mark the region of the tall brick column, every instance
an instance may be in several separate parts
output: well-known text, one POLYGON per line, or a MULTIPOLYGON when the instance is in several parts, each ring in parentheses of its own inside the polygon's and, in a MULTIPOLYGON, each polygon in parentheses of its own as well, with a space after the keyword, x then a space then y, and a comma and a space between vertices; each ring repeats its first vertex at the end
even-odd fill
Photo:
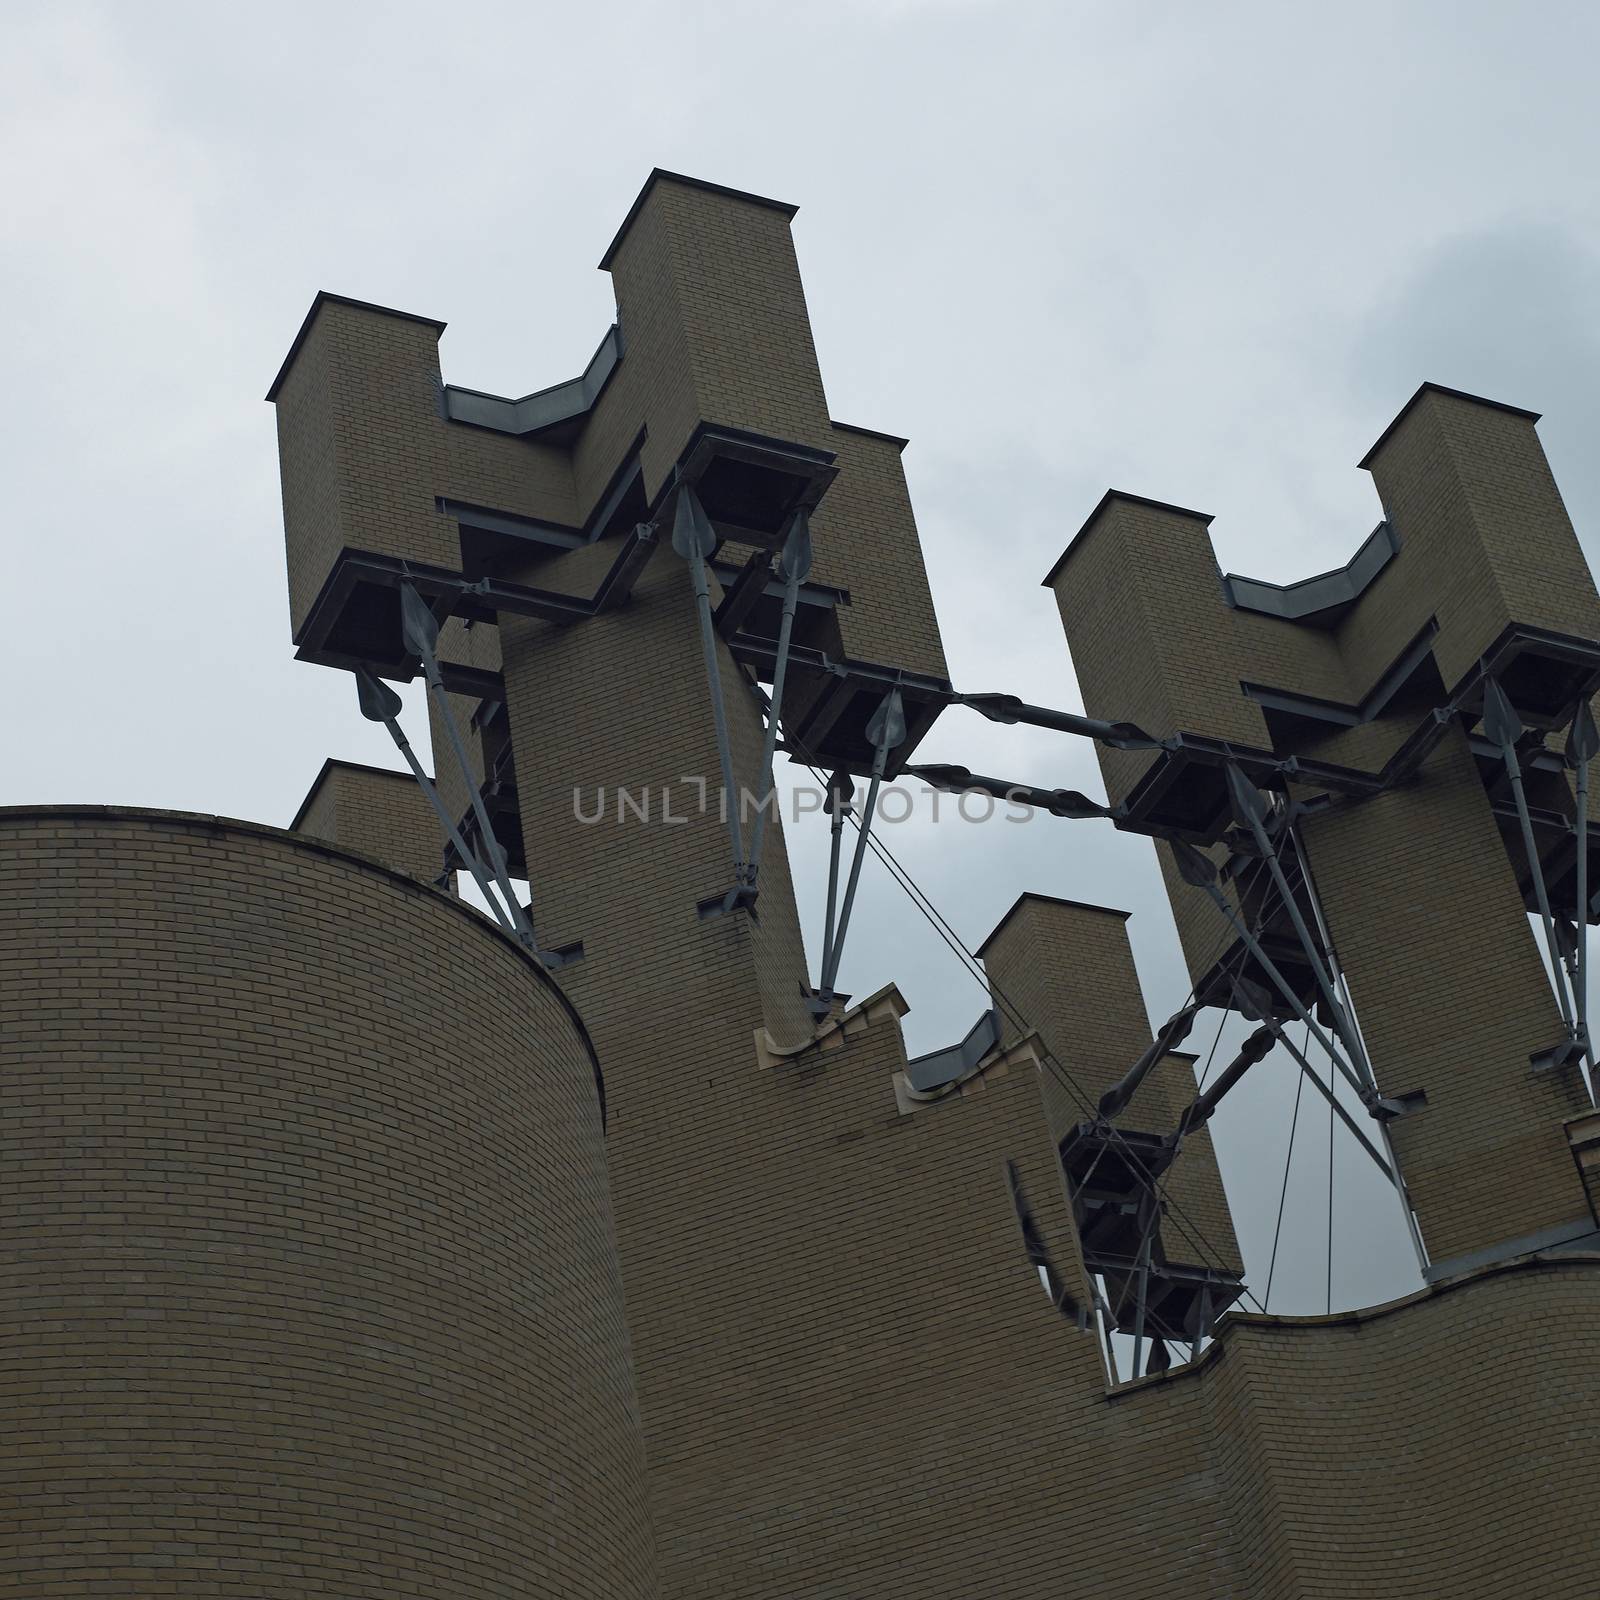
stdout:
MULTIPOLYGON (((1089 714, 1137 721, 1150 733, 1226 742, 1210 768, 1176 769, 1167 753, 1101 751, 1110 800, 1124 803, 1147 772, 1167 766, 1175 795, 1197 780, 1218 795, 1217 762, 1242 749, 1260 780, 1312 806, 1296 824, 1337 964, 1343 968, 1382 1092, 1425 1091, 1427 1107, 1394 1123, 1390 1132, 1434 1262, 1580 1233, 1588 1216, 1561 1125, 1587 1102, 1575 1066, 1540 1074, 1529 1058, 1558 1044, 1563 1025, 1526 916, 1520 847, 1496 759, 1470 743, 1488 671, 1504 683, 1534 728, 1566 717, 1600 662, 1600 602, 1538 443, 1533 414, 1425 384, 1367 456, 1386 514, 1385 538, 1347 571, 1286 588, 1220 577, 1203 517, 1110 494, 1046 579, 1056 593, 1089 714), (1409 739, 1436 727, 1435 710, 1449 723, 1417 772, 1386 779, 1409 739), (1263 778, 1275 758, 1301 758, 1345 770, 1352 782, 1285 767, 1263 778)), ((1203 896, 1178 878, 1168 845, 1157 843, 1191 973, 1201 978, 1234 937, 1203 896)), ((1224 804, 1207 825, 1215 860, 1241 847, 1224 804)), ((1563 781, 1540 772, 1547 807, 1572 809, 1563 781)), ((1561 862, 1561 830, 1545 821, 1548 860, 1561 862)))

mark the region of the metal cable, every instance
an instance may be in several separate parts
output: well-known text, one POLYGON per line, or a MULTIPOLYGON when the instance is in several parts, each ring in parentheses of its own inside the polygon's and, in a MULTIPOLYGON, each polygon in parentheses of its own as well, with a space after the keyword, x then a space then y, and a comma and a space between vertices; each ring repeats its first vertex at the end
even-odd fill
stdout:
MULTIPOLYGON (((1017 1006, 993 981, 922 889, 887 848, 870 832, 866 841, 925 918, 972 975, 1006 1011, 1022 1033, 1035 1031, 1017 1006)), ((1114 1124, 1108 1128, 1113 1138, 1122 1145, 1132 1171, 1159 1204, 1166 1206, 1184 1239, 1200 1251, 1205 1265, 1229 1272, 1215 1248, 1199 1232, 1177 1201, 1168 1194, 1114 1124)), ((1043 1061, 1063 1088, 1076 1100, 1091 1122, 1097 1120, 1095 1104, 1071 1077, 1041 1035, 1043 1061)), ((791 738, 802 759, 819 783, 824 781, 809 752, 791 738)), ((1248 1286, 1241 1284, 1242 1292, 1260 1309, 1265 1309, 1248 1286)), ((849 821, 860 830, 861 825, 852 813, 849 821)))
MULTIPOLYGON (((1269 1304, 1285 1209, 1286 1197, 1299 1111, 1305 1082, 1305 1074, 1296 1073, 1296 1096, 1293 1110, 1273 1243, 1265 1289, 1265 1300, 1269 1304)), ((1308 1027, 1303 1051, 1309 1047, 1310 1031, 1308 1027)))
POLYGON ((1338 1091, 1331 1059, 1329 1068, 1330 1106, 1328 1153, 1328 1205, 1326 1259, 1326 1312, 1331 1315, 1332 1260, 1334 1224, 1335 1105, 1334 1097, 1338 1091))
POLYGON ((1224 1026, 1229 1014, 1226 1008, 1219 1008, 1221 1013, 1216 1033, 1197 1084, 1197 1094, 1203 1091, 1211 1070, 1224 1026))

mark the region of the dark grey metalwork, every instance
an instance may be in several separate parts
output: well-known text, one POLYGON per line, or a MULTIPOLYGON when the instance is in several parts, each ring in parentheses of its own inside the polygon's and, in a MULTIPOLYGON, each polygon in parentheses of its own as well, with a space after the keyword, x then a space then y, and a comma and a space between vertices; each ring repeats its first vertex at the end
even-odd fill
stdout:
MULTIPOLYGON (((827 782, 827 799, 824 805, 830 820, 827 848, 827 917, 822 928, 822 959, 826 963, 828 951, 834 949, 834 922, 838 907, 838 859, 845 835, 845 819, 854 809, 856 787, 849 773, 835 773, 827 782)), ((826 1016, 831 1001, 821 995, 812 995, 810 1008, 819 1016, 826 1016)))
POLYGON ((1164 741, 1153 737, 1132 723, 1122 722, 1113 723, 1029 704, 1012 695, 1000 693, 978 693, 955 696, 957 702, 978 711, 990 720, 1006 724, 1024 723, 1088 737, 1119 749, 1162 749, 1164 741))
MULTIPOLYGON (((1425 1108, 1428 1096, 1423 1088, 1402 1093, 1383 1095, 1369 1110, 1383 1113, 1375 1116, 1380 1146, 1395 1176, 1394 1188, 1420 1271, 1427 1268, 1430 1258, 1405 1186, 1389 1125, 1393 1117, 1407 1115, 1425 1108)), ((1336 952, 1324 919, 1313 875, 1297 834, 1291 826, 1288 842, 1295 851, 1312 910, 1335 973, 1345 1012, 1358 1036, 1360 1029, 1346 982, 1338 970, 1336 952)), ((1376 1089, 1376 1079, 1363 1042, 1363 1057, 1376 1089)))
POLYGON ((745 858, 742 832, 712 613, 706 563, 718 544, 717 537, 691 486, 683 485, 678 492, 672 539, 673 550, 687 561, 696 600, 705 666, 708 681, 723 788, 723 806, 733 848, 735 887, 744 884, 745 858))
POLYGON ((1425 1266, 1423 1275, 1425 1282, 1432 1283, 1502 1261, 1539 1252, 1558 1252, 1574 1249, 1593 1251, 1600 1242, 1592 1217, 1585 1217, 1504 1240, 1425 1266))
POLYGON ((411 584, 400 585, 402 628, 408 648, 421 659, 428 690, 433 696, 471 801, 479 832, 515 934, 529 950, 538 954, 532 924, 511 886, 505 854, 489 818, 441 676, 436 650, 439 626, 430 608, 411 584))
POLYGON ((1151 1044, 1122 1078, 1104 1092, 1098 1104, 1098 1113, 1102 1118, 1111 1119, 1124 1109, 1144 1080, 1161 1059, 1186 1038, 1201 1007, 1197 1000, 1182 1008, 1164 1023, 1151 1044))
POLYGON ((1551 979, 1569 1036, 1580 1044, 1573 1007, 1567 988, 1567 975, 1554 925, 1540 855, 1533 833, 1516 741, 1524 732, 1521 720, 1497 679, 1491 676, 1484 681, 1483 724, 1486 737, 1498 747, 1507 772, 1520 825, 1524 847, 1550 959, 1551 979))
MULTIPOLYGON (((1330 1038, 1320 1029, 1254 936, 1235 915, 1215 881, 1216 867, 1201 851, 1179 841, 1172 846, 1181 877, 1191 885, 1203 888, 1295 1013, 1375 1119, 1388 1157, 1377 1147, 1338 1099, 1334 1090, 1320 1078, 1303 1053, 1265 1006, 1251 1005, 1251 1012, 1258 1014, 1301 1069, 1305 1080, 1312 1084, 1394 1188, 1402 1207, 1420 1266, 1426 1266, 1427 1255, 1388 1136, 1387 1120, 1417 1110, 1426 1098, 1420 1094, 1395 1098, 1382 1095, 1374 1085, 1358 1077, 1339 1056, 1330 1038)), ((1235 986, 1244 1004, 1251 985, 1235 979, 1235 986)))
POLYGON ((1100 1324, 1100 1329, 1110 1378, 1113 1385, 1119 1384, 1121 1380, 1114 1347, 1115 1321, 1112 1311, 1099 1285, 1095 1284, 1093 1288, 1093 1297, 1100 1324))
POLYGON ((1064 789, 1048 790, 971 772, 967 767, 949 764, 927 764, 904 767, 905 776, 915 777, 935 788, 956 793, 984 793, 1006 801, 1046 810, 1059 817, 1075 819, 1110 818, 1115 814, 1112 808, 1093 801, 1079 791, 1064 789))
POLYGON ((1040 1275, 1057 1311, 1081 1331, 1089 1331, 1089 1311, 1075 1299, 1057 1270, 1044 1242, 1022 1184, 1020 1173, 1014 1161, 1007 1159, 1006 1166, 1008 1187, 1013 1207, 1023 1238, 1028 1261, 1040 1275))
POLYGON ((1398 1190, 1401 1181, 1395 1169, 1337 1098, 1335 1091, 1322 1081, 1303 1052, 1295 1045, 1284 1028, 1274 1019, 1269 1018, 1266 1023, 1273 1031, 1279 1044, 1283 1046, 1300 1067, 1306 1078, 1328 1102, 1332 1110, 1340 1119, 1383 1174, 1398 1190))
POLYGON ((1283 710, 1295 715, 1342 726, 1362 726, 1382 715, 1401 688, 1407 684, 1421 665, 1429 659, 1439 630, 1436 620, 1431 619, 1379 675, 1371 688, 1355 703, 1336 702, 1286 689, 1247 681, 1241 681, 1241 689, 1247 697, 1268 708, 1283 710))
POLYGON ((906 1067, 906 1078, 913 1090, 923 1093, 956 1083, 971 1073, 977 1066, 1001 1041, 1001 1022, 998 1010, 991 1008, 983 1013, 964 1037, 956 1044, 910 1059, 906 1067))
POLYGON ((906 730, 901 697, 898 689, 891 689, 867 724, 867 735, 875 751, 868 791, 845 892, 833 938, 824 958, 820 994, 831 995, 841 956, 883 776, 889 753, 904 741, 906 730))
POLYGON ((777 652, 768 707, 762 760, 758 807, 746 870, 747 882, 755 890, 770 807, 776 809, 773 769, 790 644, 800 585, 810 573, 812 554, 808 515, 804 509, 794 512, 779 561, 779 571, 785 583, 777 652))
POLYGON ((1234 1059, 1209 1088, 1199 1093, 1182 1114, 1170 1142, 1179 1148, 1185 1138, 1208 1122, 1223 1098, 1246 1074, 1250 1068, 1265 1057, 1277 1040, 1277 1032, 1271 1024, 1263 1022, 1244 1042, 1234 1059))
POLYGON ((1190 1351, 1190 1360, 1197 1359, 1201 1351, 1205 1336, 1205 1329, 1210 1326, 1211 1316, 1211 1296, 1208 1284, 1201 1289, 1200 1313, 1197 1323, 1197 1332, 1190 1351))
POLYGON ((458 856, 472 874, 492 913, 503 928, 514 934, 516 928, 491 888, 488 874, 474 852, 468 846, 414 752, 398 722, 398 715, 402 707, 401 697, 364 667, 354 670, 361 712, 368 720, 383 723, 431 805, 446 835, 458 856))
POLYGON ((1253 958, 1266 973, 1295 1016, 1309 1028, 1319 1044, 1363 1101, 1373 1108, 1374 1093, 1341 1057, 1334 1043, 1306 1009, 1281 971, 1267 954, 1254 933, 1243 924, 1216 883, 1216 867, 1200 850, 1176 840, 1171 847, 1183 880, 1204 890, 1253 958))
POLYGON ((1141 1375, 1141 1361, 1145 1331, 1152 1244, 1155 1220, 1159 1215, 1159 1204, 1152 1198, 1150 1216, 1145 1231, 1138 1260, 1137 1273, 1137 1290, 1131 1376, 1136 1379, 1141 1375))
POLYGON ((452 420, 515 436, 529 436, 584 416, 592 407, 624 354, 619 326, 614 325, 608 329, 582 375, 514 400, 452 385, 444 386, 445 415, 452 420))
POLYGON ((1388 520, 1379 523, 1344 567, 1283 586, 1234 574, 1222 577, 1223 594, 1230 606, 1292 621, 1303 621, 1331 613, 1335 618, 1355 602, 1399 550, 1399 540, 1388 520))
POLYGON ((1600 1104, 1600 1087, 1595 1080, 1596 1059, 1588 1027, 1587 1009, 1588 879, 1587 819, 1589 767, 1596 753, 1600 753, 1600 736, 1587 699, 1579 700, 1568 735, 1564 758, 1575 774, 1575 897, 1576 903, 1575 934, 1572 977, 1576 1012, 1575 1021, 1589 1071, 1592 1103, 1600 1104))
POLYGON ((1361 1039, 1336 991, 1330 971, 1325 966, 1318 945, 1306 923, 1281 863, 1278 846, 1269 837, 1261 794, 1234 763, 1228 763, 1227 779, 1236 815, 1246 824, 1260 851, 1318 985, 1334 1029, 1368 1088, 1375 1089, 1375 1079, 1361 1039))

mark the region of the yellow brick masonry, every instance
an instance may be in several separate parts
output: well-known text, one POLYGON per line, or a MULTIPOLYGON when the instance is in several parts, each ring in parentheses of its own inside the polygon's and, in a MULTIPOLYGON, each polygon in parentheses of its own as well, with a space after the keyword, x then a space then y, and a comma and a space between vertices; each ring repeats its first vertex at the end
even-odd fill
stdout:
POLYGON ((4 1519, 0 1519, 0 1593, 24 1600, 90 1596, 488 1600, 653 1600, 657 1590, 592 1060, 580 1025, 551 981, 479 915, 391 869, 301 836, 202 816, 79 808, 0 811, 0 1239, 4 1519))
MULTIPOLYGON (((815 581, 847 589, 853 602, 838 613, 844 653, 942 676, 945 666, 897 443, 833 425, 826 410, 787 215, 779 209, 662 180, 654 183, 611 264, 627 353, 571 449, 448 422, 442 412, 437 323, 326 298, 315 308, 301 345, 276 391, 292 620, 296 633, 344 548, 371 551, 453 569, 460 566, 459 527, 435 508, 438 496, 575 526, 589 518, 642 432, 646 491, 654 497, 700 421, 740 428, 838 454, 841 471, 817 515, 815 581)), ((587 594, 616 551, 610 543, 549 566, 540 579, 549 588, 587 594)))
MULTIPOLYGON (((552 991, 481 918, 373 865, 251 826, 190 817, 33 812, 7 815, 4 975, 19 991, 1 1088, 22 1138, 4 1165, 14 1293, 7 1403, 15 1545, 0 1562, 0 1591, 25 1595, 641 1595, 653 1592, 635 1502, 626 1369, 587 1059, 552 991)), ((1112 1591, 1140 1600, 1181 1592, 1290 1600, 1309 1595, 1581 1593, 1593 1558, 1587 1514, 1600 1260, 1526 1261, 1349 1319, 1234 1318, 1200 1365, 1105 1396, 1095 1343, 1055 1316, 1025 1262, 1003 1175, 1015 1159, 1053 1250, 1075 1249, 1038 1080, 1019 1070, 973 1097, 901 1116, 891 1086, 904 1054, 892 1008, 784 1067, 759 1066, 752 1040, 659 1033, 654 1083, 631 1086, 632 1150, 655 1144, 662 1258, 629 1282, 642 1366, 653 1370, 651 1493, 671 1596, 1045 1596, 1112 1591)))
POLYGON ((1048 1246, 1073 1275, 1081 1273, 1038 1076, 1016 1068, 978 1093, 902 1115, 891 1088, 904 1056, 893 1005, 880 1005, 869 1023, 783 1061, 732 1042, 685 1062, 662 1034, 646 1128, 613 1135, 619 1172, 653 1143, 656 1261, 636 1262, 628 1281, 666 1594, 794 1600, 819 1594, 1037 1597, 1112 1592, 1146 1600, 1179 1592, 1285 1600, 1356 1593, 1508 1595, 1519 1571, 1553 1587, 1582 1582, 1591 1554, 1585 1519, 1588 1440, 1581 1409, 1597 1391, 1585 1329, 1600 1300, 1600 1261, 1532 1262, 1429 1292, 1385 1311, 1334 1319, 1231 1318, 1199 1367, 1106 1394, 1096 1344, 1055 1315, 1024 1260, 1003 1169, 1016 1160, 1048 1246))
POLYGON ((1375 484, 1402 540, 1401 552, 1341 628, 1341 648, 1348 658, 1385 665, 1433 614, 1441 627, 1435 652, 1446 687, 1454 687, 1507 624, 1518 621, 1585 638, 1600 637, 1600 601, 1530 417, 1448 394, 1426 390, 1368 460, 1375 484))
POLYGON ((308 793, 290 829, 324 840, 363 855, 374 857, 429 884, 440 876, 443 856, 443 833, 435 813, 410 771, 391 771, 329 759, 308 793))

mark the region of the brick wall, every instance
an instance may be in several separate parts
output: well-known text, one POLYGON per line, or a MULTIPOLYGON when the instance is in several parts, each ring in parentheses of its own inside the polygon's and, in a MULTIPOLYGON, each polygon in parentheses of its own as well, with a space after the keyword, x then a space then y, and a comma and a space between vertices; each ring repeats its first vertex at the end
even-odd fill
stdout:
POLYGON ((57 809, 0 812, 0 1142, 5 1521, 0 1533, 0 1594, 46 1596, 433 1597, 651 1597, 656 1593, 635 1406, 591 1057, 581 1027, 553 984, 474 912, 375 863, 271 829, 184 815, 57 809))
POLYGON ((378 860, 431 884, 441 873, 445 836, 435 812, 410 771, 392 771, 329 759, 315 780, 290 828, 378 860))

